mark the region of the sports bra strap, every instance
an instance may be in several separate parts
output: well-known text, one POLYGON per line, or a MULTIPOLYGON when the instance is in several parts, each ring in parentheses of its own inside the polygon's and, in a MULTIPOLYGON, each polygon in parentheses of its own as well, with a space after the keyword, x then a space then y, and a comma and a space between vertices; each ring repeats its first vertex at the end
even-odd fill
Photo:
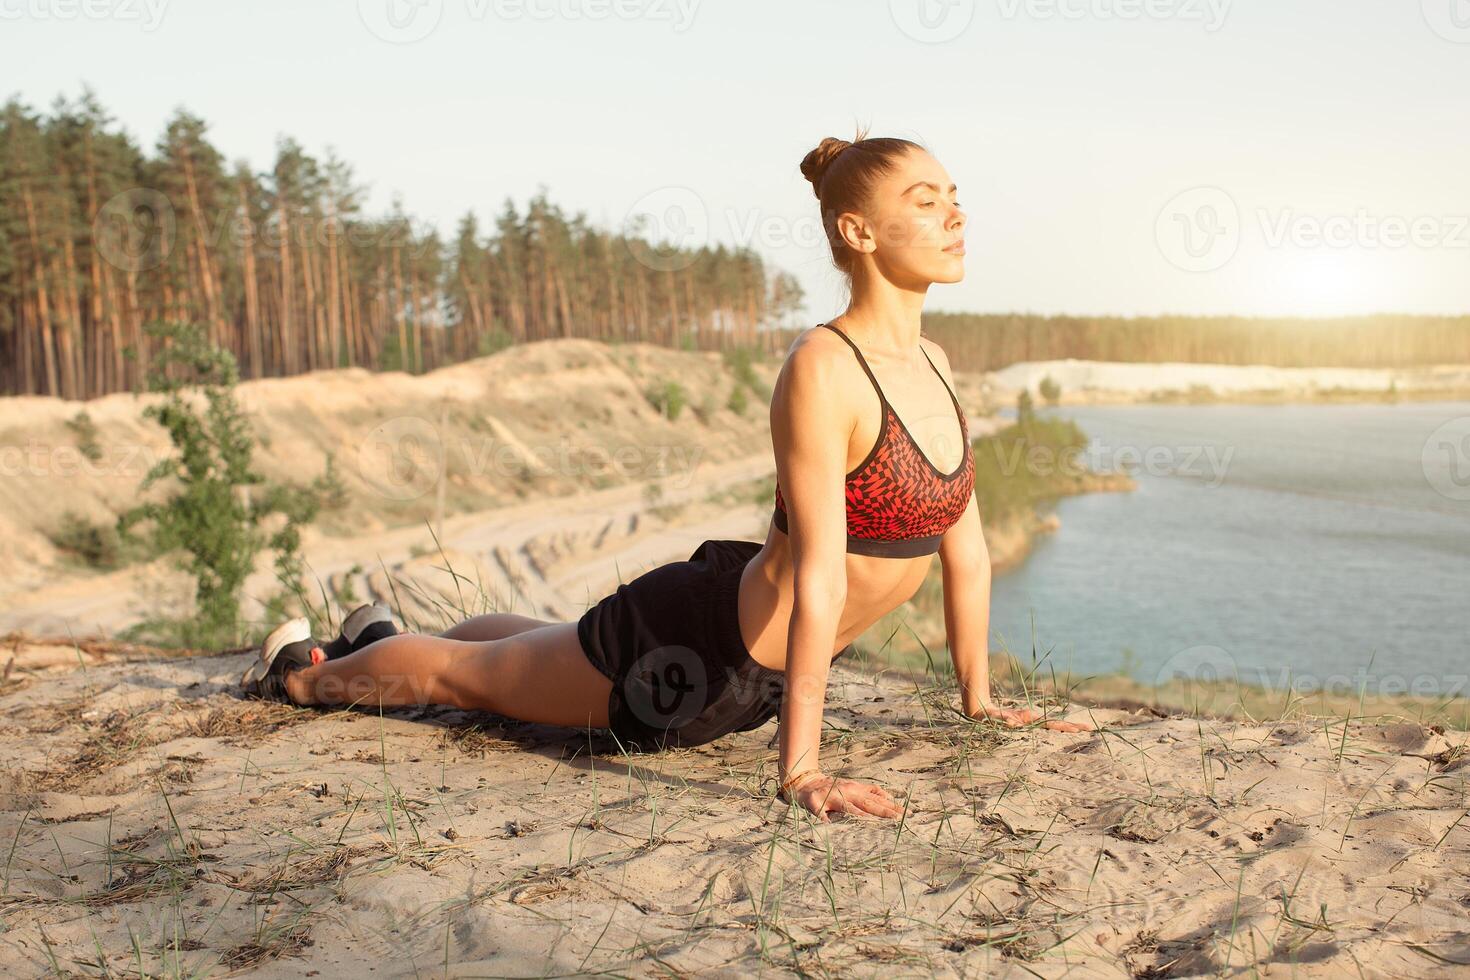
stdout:
POLYGON ((853 351, 867 376, 874 387, 881 401, 886 405, 887 401, 877 380, 856 344, 842 331, 828 323, 824 322, 821 326, 827 327, 843 339, 853 351))
POLYGON ((921 348, 921 352, 929 362, 936 375, 940 377, 941 382, 943 383, 958 408, 958 401, 952 389, 929 357, 929 355, 921 348))

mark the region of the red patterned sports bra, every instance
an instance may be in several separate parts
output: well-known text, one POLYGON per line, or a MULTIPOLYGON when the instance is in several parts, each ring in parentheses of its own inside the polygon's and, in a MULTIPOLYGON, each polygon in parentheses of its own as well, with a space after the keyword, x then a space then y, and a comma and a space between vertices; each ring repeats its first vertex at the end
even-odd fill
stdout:
MULTIPOLYGON (((859 349, 841 330, 823 323, 849 343, 877 393, 884 412, 876 442, 866 457, 845 478, 848 541, 846 552, 872 556, 908 558, 937 553, 943 534, 961 518, 974 492, 974 463, 965 417, 952 390, 930 360, 931 366, 949 393, 962 429, 963 457, 957 469, 946 476, 931 463, 889 403, 859 349)), ((789 534, 785 506, 778 480, 775 493, 774 526, 789 534)))

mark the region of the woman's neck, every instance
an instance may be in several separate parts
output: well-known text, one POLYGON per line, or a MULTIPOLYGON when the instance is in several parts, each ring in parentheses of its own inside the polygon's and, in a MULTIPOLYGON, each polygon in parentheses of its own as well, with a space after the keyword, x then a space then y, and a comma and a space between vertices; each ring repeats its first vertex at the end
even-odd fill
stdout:
POLYGON ((862 291, 854 284, 854 295, 846 311, 832 322, 844 331, 865 350, 907 361, 918 353, 924 294, 898 291, 890 286, 879 294, 862 291))

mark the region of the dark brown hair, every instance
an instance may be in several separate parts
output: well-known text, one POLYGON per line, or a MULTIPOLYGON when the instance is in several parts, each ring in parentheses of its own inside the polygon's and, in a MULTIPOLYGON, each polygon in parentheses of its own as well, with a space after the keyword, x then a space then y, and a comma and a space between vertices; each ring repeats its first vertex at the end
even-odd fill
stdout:
POLYGON ((866 138, 866 129, 860 129, 851 141, 829 136, 806 155, 800 165, 801 172, 812 184, 820 205, 822 221, 832 252, 834 264, 847 276, 851 276, 855 257, 836 229, 836 218, 844 212, 863 212, 870 200, 873 188, 879 178, 889 173, 904 154, 922 148, 919 144, 903 138, 866 138))

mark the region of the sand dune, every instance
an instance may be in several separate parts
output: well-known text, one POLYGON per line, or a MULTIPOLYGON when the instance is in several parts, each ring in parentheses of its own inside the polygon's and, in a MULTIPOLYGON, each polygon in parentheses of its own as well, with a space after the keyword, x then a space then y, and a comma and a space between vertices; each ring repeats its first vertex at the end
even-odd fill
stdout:
POLYGON ((1096 734, 995 731, 952 715, 953 695, 838 665, 830 695, 825 764, 880 782, 908 802, 902 822, 851 819, 817 826, 769 796, 775 724, 692 750, 625 756, 605 737, 445 710, 323 712, 239 701, 231 688, 249 653, 176 660, 146 649, 76 651, 21 647, 0 706, 11 748, 0 776, 0 838, 7 850, 0 974, 266 971, 269 975, 372 976, 581 974, 734 976, 762 972, 916 976, 1443 976, 1470 960, 1466 735, 1403 725, 1292 720, 1263 724, 1159 718, 1146 711, 1072 708, 1101 726, 1096 734))
MULTIPOLYGON (((769 522, 774 474, 767 409, 753 397, 742 415, 726 405, 736 381, 717 353, 676 351, 648 344, 611 346, 580 339, 528 344, 421 376, 353 369, 241 383, 237 393, 261 442, 254 457, 266 478, 304 483, 321 473, 330 452, 348 503, 304 532, 303 551, 311 572, 335 595, 385 600, 413 621, 438 621, 461 603, 552 619, 574 618, 589 604, 648 567, 687 557, 705 537, 763 540, 769 522), (658 412, 643 394, 646 387, 677 379, 689 391, 690 404, 673 421, 658 412), (380 450, 401 440, 419 440, 416 469, 389 471, 380 450), (445 568, 478 585, 467 591, 445 568)), ((0 528, 10 547, 0 552, 0 629, 53 635, 108 636, 153 614, 187 615, 193 586, 167 559, 103 573, 81 567, 58 551, 51 539, 69 511, 106 524, 138 499, 138 485, 150 462, 169 450, 160 428, 139 418, 146 398, 118 394, 83 404, 48 398, 0 398, 0 528), (96 462, 81 457, 67 422, 84 408, 97 428, 102 455, 96 462)), ((956 389, 977 436, 1001 424, 986 414, 985 381, 961 376, 956 389)), ((251 623, 262 620, 261 601, 278 588, 265 553, 246 589, 242 613, 251 623)), ((1026 544, 1007 529, 995 528, 997 559, 1012 560, 1026 544)), ((771 384, 780 363, 755 364, 756 377, 771 384)))

